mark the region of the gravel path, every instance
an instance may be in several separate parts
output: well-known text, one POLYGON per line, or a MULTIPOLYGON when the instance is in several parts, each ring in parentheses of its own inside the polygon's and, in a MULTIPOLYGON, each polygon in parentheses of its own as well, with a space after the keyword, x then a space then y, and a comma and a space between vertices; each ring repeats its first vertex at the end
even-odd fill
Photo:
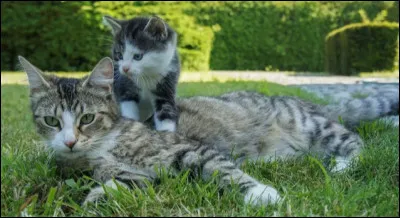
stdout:
POLYGON ((295 75, 291 75, 281 72, 264 72, 252 71, 248 72, 244 71, 213 71, 209 73, 218 77, 228 77, 234 79, 259 80, 266 80, 277 83, 285 85, 313 84, 334 84, 338 83, 349 84, 356 84, 362 82, 367 82, 390 83, 399 83, 399 78, 363 78, 355 76, 341 76, 321 75, 309 73, 304 73, 295 75))

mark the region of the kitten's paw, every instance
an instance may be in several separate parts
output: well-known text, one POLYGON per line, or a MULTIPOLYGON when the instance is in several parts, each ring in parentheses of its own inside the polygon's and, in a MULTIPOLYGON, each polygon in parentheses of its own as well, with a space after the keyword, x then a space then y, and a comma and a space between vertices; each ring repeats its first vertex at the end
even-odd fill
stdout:
POLYGON ((136 121, 138 121, 140 116, 139 115, 139 109, 137 103, 133 101, 124 101, 120 103, 121 116, 124 117, 132 119, 136 121))
POLYGON ((155 127, 157 131, 164 131, 175 132, 176 128, 176 124, 175 121, 171 120, 166 120, 160 121, 156 119, 155 122, 155 127))
POLYGON ((246 203, 250 203, 254 205, 261 205, 274 204, 278 202, 281 198, 279 194, 276 189, 272 188, 272 187, 261 184, 258 184, 258 185, 250 189, 249 190, 244 199, 246 203))

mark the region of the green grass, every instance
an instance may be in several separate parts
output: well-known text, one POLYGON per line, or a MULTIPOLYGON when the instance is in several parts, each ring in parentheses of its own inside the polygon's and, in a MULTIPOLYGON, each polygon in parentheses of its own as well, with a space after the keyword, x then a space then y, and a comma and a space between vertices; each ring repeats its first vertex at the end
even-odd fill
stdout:
MULTIPOLYGON (((161 184, 152 185, 146 190, 127 190, 123 188, 118 191, 110 190, 107 201, 85 209, 79 206, 93 182, 89 179, 81 177, 69 178, 62 178, 57 174, 54 159, 49 157, 35 132, 29 105, 27 85, 3 84, 1 88, 1 216, 31 215, 36 216, 274 216, 398 216, 399 200, 398 128, 394 128, 378 122, 368 123, 361 126, 358 130, 367 145, 358 164, 348 172, 340 175, 327 174, 319 161, 310 157, 283 162, 281 161, 269 163, 261 162, 254 163, 246 162, 242 169, 265 184, 270 184, 277 188, 285 199, 280 205, 263 207, 246 206, 236 187, 228 191, 218 192, 216 181, 188 180, 184 171, 180 176, 171 177, 166 174, 161 174, 161 184)), ((296 96, 318 103, 327 103, 314 96, 297 89, 266 82, 251 82, 229 81, 222 83, 215 81, 208 82, 182 82, 178 88, 178 96, 209 95, 217 95, 234 90, 257 90, 268 95, 287 95, 296 96)))

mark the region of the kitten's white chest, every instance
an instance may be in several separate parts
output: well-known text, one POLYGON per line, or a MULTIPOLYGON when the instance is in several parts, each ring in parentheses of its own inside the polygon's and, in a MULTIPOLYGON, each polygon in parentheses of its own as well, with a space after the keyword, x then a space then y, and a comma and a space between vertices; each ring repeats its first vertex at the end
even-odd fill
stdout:
POLYGON ((139 108, 140 114, 140 121, 143 122, 147 120, 154 112, 154 102, 155 98, 151 91, 147 89, 142 89, 139 94, 140 96, 139 108))
POLYGON ((156 90, 159 79, 159 77, 154 77, 148 80, 148 78, 144 81, 139 80, 136 85, 140 88, 139 93, 139 104, 134 101, 127 101, 121 102, 121 112, 122 116, 136 120, 142 122, 146 121, 150 117, 152 116, 155 110, 155 96, 152 91, 156 90))

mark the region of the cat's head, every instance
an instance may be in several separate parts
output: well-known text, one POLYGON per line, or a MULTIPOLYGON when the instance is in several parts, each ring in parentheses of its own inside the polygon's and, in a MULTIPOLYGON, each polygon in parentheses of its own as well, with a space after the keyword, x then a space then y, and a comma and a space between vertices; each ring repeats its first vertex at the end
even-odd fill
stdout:
POLYGON ((110 28, 114 37, 114 41, 112 51, 113 59, 118 65, 119 72, 124 74, 131 78, 143 74, 166 74, 166 69, 173 58, 176 49, 177 35, 161 18, 154 16, 150 18, 142 17, 138 17, 128 20, 118 20, 109 16, 103 16, 103 23, 110 28))
POLYGON ((45 74, 39 69, 30 63, 23 57, 19 56, 19 61, 27 74, 29 83, 31 107, 35 124, 37 128, 37 132, 43 137, 48 145, 54 149, 59 154, 69 154, 83 152, 93 148, 92 145, 102 138, 120 117, 118 105, 112 92, 113 78, 113 64, 111 58, 104 58, 100 61, 89 75, 81 79, 69 78, 63 78, 52 75, 45 74))

